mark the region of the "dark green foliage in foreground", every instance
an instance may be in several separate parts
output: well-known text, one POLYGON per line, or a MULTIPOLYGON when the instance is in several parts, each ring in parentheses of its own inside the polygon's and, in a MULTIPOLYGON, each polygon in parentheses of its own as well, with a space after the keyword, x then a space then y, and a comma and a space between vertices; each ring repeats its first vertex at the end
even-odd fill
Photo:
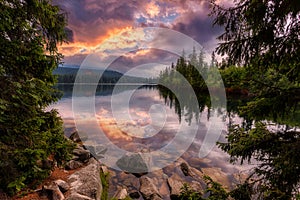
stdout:
POLYGON ((223 143, 219 144, 222 150, 228 152, 231 156, 231 162, 236 162, 238 157, 243 164, 243 161, 249 161, 253 157, 261 163, 254 169, 255 181, 247 182, 242 186, 246 184, 254 186, 259 186, 260 196, 265 199, 288 199, 292 198, 293 194, 296 190, 300 177, 300 162, 298 156, 300 146, 299 133, 294 131, 280 131, 274 132, 268 131, 264 123, 257 122, 251 130, 247 131, 237 126, 231 128, 230 133, 228 136, 228 143, 223 143))
MULTIPOLYGON (((297 116, 299 112, 300 88, 299 82, 300 78, 300 26, 299 22, 300 12, 300 2, 292 0, 268 0, 264 1, 250 0, 236 1, 232 8, 225 8, 213 3, 213 14, 215 18, 215 23, 224 27, 225 31, 219 38, 221 42, 217 49, 217 53, 228 56, 227 61, 228 66, 235 65, 243 66, 245 70, 250 76, 246 76, 249 90, 254 96, 247 104, 241 107, 239 112, 249 119, 256 121, 255 125, 247 129, 243 129, 237 126, 230 127, 228 138, 228 143, 219 144, 220 147, 230 155, 232 161, 251 161, 251 158, 255 158, 261 162, 255 169, 253 174, 254 182, 247 181, 237 189, 243 190, 256 196, 251 198, 272 199, 291 199, 297 197, 300 181, 300 158, 299 160, 300 135, 299 131, 290 126, 300 126, 300 122, 295 120, 290 116, 297 116), (281 129, 270 129, 265 119, 271 120, 276 123, 283 125, 281 129)), ((240 80, 244 79, 242 74, 234 79, 240 80)), ((237 200, 239 192, 235 192, 237 200)))
POLYGON ((240 90, 241 89, 249 89, 249 83, 248 83, 250 75, 246 70, 244 67, 241 67, 231 66, 224 69, 221 69, 219 70, 223 80, 225 88, 232 89, 240 90))
POLYGON ((45 108, 58 99, 57 92, 53 87, 55 83, 55 78, 52 74, 52 70, 56 68, 62 56, 58 53, 56 45, 65 39, 65 34, 64 30, 66 23, 65 15, 61 14, 59 8, 51 5, 47 0, 26 0, 22 1, 18 0, 0 0, 0 44, 1 48, 0 55, 0 157, 0 185, 1 189, 9 193, 13 193, 21 189, 29 184, 33 186, 47 176, 51 167, 46 161, 49 157, 54 161, 60 164, 69 157, 68 151, 71 147, 64 137, 62 126, 62 121, 57 115, 57 111, 46 111, 45 108))

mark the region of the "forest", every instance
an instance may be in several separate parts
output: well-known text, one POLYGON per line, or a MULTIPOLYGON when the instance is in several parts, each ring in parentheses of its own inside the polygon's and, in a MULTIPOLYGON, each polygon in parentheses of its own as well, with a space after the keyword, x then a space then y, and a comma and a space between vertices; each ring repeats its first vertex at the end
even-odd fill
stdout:
MULTIPOLYGON (((218 37, 219 43, 215 53, 226 59, 217 67, 224 81, 229 101, 232 95, 240 95, 239 106, 228 107, 246 118, 249 124, 230 124, 228 127, 227 142, 217 143, 218 147, 228 154, 232 163, 241 164, 255 160, 259 163, 244 182, 231 191, 225 191, 220 184, 207 178, 210 186, 207 190, 209 196, 204 198, 203 194, 193 192, 188 188, 183 188, 182 199, 280 199, 300 199, 300 155, 300 113, 299 109, 300 91, 300 2, 293 0, 234 0, 234 6, 229 8, 223 7, 211 0, 211 16, 214 20, 214 26, 224 27, 224 32, 218 37), (270 122, 281 125, 281 129, 269 129, 270 122)), ((59 51, 59 45, 68 41, 66 28, 68 15, 47 0, 0 0, 0 79, 0 190, 12 196, 26 187, 34 188, 43 180, 48 177, 54 164, 61 166, 69 159, 74 145, 64 137, 63 123, 56 110, 47 111, 47 107, 59 99, 59 92, 55 87, 58 78, 52 74, 62 61, 63 56, 59 51)), ((206 84, 215 80, 210 70, 217 62, 213 54, 211 63, 205 63, 202 50, 195 49, 191 55, 183 55, 173 64, 159 75, 161 83, 169 83, 180 87, 181 83, 175 72, 182 74, 198 94, 201 102, 197 105, 186 105, 193 113, 193 106, 210 105, 209 97, 205 96, 206 84)), ((175 101, 176 107, 176 98, 162 88, 162 95, 175 101)), ((177 108, 178 114, 182 116, 181 109, 177 108)))
MULTIPOLYGON (((218 183, 211 191, 209 199, 299 199, 300 162, 298 158, 300 145, 299 118, 299 107, 300 49, 299 34, 300 29, 299 18, 300 4, 293 1, 256 1, 247 0, 238 1, 234 7, 226 9, 212 2, 212 11, 211 15, 215 17, 214 24, 225 27, 225 32, 218 37, 220 43, 216 50, 218 54, 226 56, 226 61, 220 65, 218 69, 223 79, 227 94, 228 103, 230 107, 230 95, 235 94, 244 95, 248 97, 234 110, 247 119, 248 123, 244 124, 229 124, 228 129, 227 142, 217 144, 221 149, 230 155, 230 162, 238 164, 250 163, 253 158, 259 163, 253 170, 245 181, 230 192, 224 192, 218 183), (269 127, 273 123, 282 126, 274 130, 269 127)), ((178 59, 177 63, 172 65, 160 74, 160 80, 164 83, 171 82, 180 86, 175 71, 181 73, 189 82, 198 93, 206 90, 205 83, 214 79, 210 75, 209 69, 214 63, 214 56, 212 56, 212 64, 203 63, 201 49, 198 55, 195 51, 187 57, 183 55, 178 59), (197 69, 201 71, 201 75, 197 73, 197 69)), ((197 199, 202 199, 201 195, 191 192, 187 187, 182 198, 197 199)), ((173 95, 162 88, 162 94, 167 98, 174 99, 175 108, 179 104, 173 95)), ((210 106, 209 98, 199 103, 200 109, 205 105, 210 106)), ((193 109, 188 109, 196 105, 185 105, 188 111, 193 112, 193 109)), ((178 115, 183 116, 182 109, 177 108, 178 115)), ((190 116, 187 112, 184 116, 190 116)))

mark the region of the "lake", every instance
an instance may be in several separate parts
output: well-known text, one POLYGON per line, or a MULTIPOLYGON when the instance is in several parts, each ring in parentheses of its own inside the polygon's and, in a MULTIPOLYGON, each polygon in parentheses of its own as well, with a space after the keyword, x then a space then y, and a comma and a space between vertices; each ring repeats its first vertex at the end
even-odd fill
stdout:
MULTIPOLYGON (((85 102, 85 97, 72 96, 73 89, 73 85, 59 85, 58 88, 63 91, 64 95, 57 103, 51 106, 58 110, 64 122, 65 134, 68 136, 77 129, 83 132, 84 136, 88 135, 89 139, 86 144, 90 143, 103 145, 109 142, 111 146, 116 146, 117 152, 111 152, 108 158, 102 158, 102 161, 109 166, 114 168, 118 168, 114 163, 116 160, 113 155, 117 153, 121 149, 123 153, 133 152, 134 153, 146 148, 148 152, 153 152, 161 154, 161 150, 168 146, 175 145, 167 149, 171 155, 161 156, 166 163, 160 163, 156 166, 156 162, 162 162, 158 160, 152 161, 153 169, 166 166, 174 159, 181 156, 186 161, 194 160, 199 158, 199 150, 207 133, 208 128, 215 125, 209 119, 210 111, 206 104, 207 100, 207 96, 203 96, 206 100, 199 103, 199 113, 194 112, 189 108, 184 105, 184 109, 180 109, 176 103, 176 99, 173 99, 168 96, 156 86, 124 85, 119 86, 114 90, 114 85, 102 85, 98 86, 94 97, 94 113, 73 113, 79 108, 71 108, 75 101, 81 101, 85 102), (176 143, 172 143, 176 135, 184 135, 176 143), (79 114, 86 115, 76 120, 76 127, 74 117, 79 114), (190 139, 190 135, 195 137, 190 139)), ((205 158, 201 158, 204 162, 198 163, 200 167, 218 167, 227 173, 234 173, 245 168, 238 165, 232 165, 228 163, 228 155, 223 152, 215 146, 205 158)), ((219 111, 218 117, 224 122, 224 127, 218 141, 225 141, 226 128, 229 123, 243 123, 244 119, 239 117, 233 112, 219 111)))
MULTIPOLYGON (((214 109, 208 109, 210 100, 206 93, 197 95, 199 103, 197 112, 194 105, 188 105, 189 102, 179 102, 173 97, 169 91, 160 88, 154 85, 143 86, 132 84, 134 85, 120 85, 116 88, 112 85, 98 85, 97 89, 95 93, 81 96, 72 95, 73 89, 73 85, 58 85, 58 88, 64 92, 63 97, 55 104, 50 107, 58 110, 64 122, 65 134, 68 136, 77 129, 83 138, 89 138, 83 143, 87 146, 95 145, 101 148, 103 155, 99 156, 99 160, 111 168, 115 170, 117 176, 120 169, 118 162, 124 155, 140 153, 145 153, 145 158, 150 160, 146 169, 150 172, 162 168, 167 167, 180 157, 186 161, 193 167, 200 169, 204 168, 219 169, 224 174, 228 175, 228 180, 232 180, 235 175, 243 172, 252 166, 233 165, 229 163, 229 156, 214 145, 210 152, 204 157, 199 157, 199 151, 207 134, 209 128, 216 126, 209 116, 214 109), (89 104, 91 98, 94 105, 89 104)), ((226 109, 218 108, 215 117, 219 118, 223 125, 218 141, 225 141, 226 130, 229 123, 236 123, 243 124, 245 120, 237 115, 234 111, 227 112, 226 109)))

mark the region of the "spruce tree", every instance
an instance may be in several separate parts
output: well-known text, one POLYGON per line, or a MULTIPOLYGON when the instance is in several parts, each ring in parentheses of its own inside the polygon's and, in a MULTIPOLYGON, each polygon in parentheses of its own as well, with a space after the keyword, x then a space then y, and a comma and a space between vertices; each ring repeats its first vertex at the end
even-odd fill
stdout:
POLYGON ((69 157, 68 150, 72 147, 64 137, 62 126, 62 121, 55 110, 48 111, 47 107, 54 102, 58 100, 58 93, 53 87, 57 79, 52 75, 52 71, 56 68, 62 57, 58 51, 57 44, 65 41, 66 37, 65 31, 66 21, 66 17, 58 7, 52 5, 50 1, 46 0, 0 0, 0 44, 1 48, 0 55, 0 143, 0 188, 6 192, 13 193, 20 190, 27 185, 45 178, 49 173, 51 166, 43 164, 49 161, 56 162, 60 164, 69 157))

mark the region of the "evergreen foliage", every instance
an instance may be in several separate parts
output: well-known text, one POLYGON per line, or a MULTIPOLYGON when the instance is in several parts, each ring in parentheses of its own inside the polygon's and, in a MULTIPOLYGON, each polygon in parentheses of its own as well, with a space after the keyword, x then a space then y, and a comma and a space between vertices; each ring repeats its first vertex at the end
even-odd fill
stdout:
POLYGON ((36 183, 47 176, 52 166, 46 165, 48 159, 60 164, 69 157, 68 150, 71 150, 71 144, 64 138, 64 134, 62 128, 62 121, 55 110, 46 111, 47 106, 54 102, 58 99, 58 91, 53 88, 56 81, 51 72, 57 67, 62 55, 58 53, 57 43, 64 41, 66 37, 65 33, 66 17, 57 7, 52 5, 48 0, 0 0, 0 45, 3 49, 0 52, 0 84, 1 86, 0 99, 0 185, 1 189, 11 194, 20 190, 27 185, 36 183))
POLYGON ((222 186, 222 185, 214 181, 208 176, 204 176, 204 180, 207 186, 206 189, 202 192, 206 195, 204 195, 200 192, 194 191, 186 184, 185 183, 181 189, 181 192, 179 196, 179 199, 184 200, 225 200, 229 198, 230 193, 225 190, 222 186), (208 197, 203 197, 206 196, 208 197))
POLYGON ((251 120, 256 120, 255 124, 247 129, 235 126, 230 127, 227 143, 218 144, 222 149, 230 155, 232 161, 250 161, 253 157, 261 163, 255 168, 253 176, 255 181, 247 181, 236 190, 240 189, 261 199, 292 199, 297 197, 300 181, 300 160, 296 158, 299 153, 300 133, 290 125, 299 127, 299 122, 289 124, 290 120, 281 120, 286 117, 295 116, 299 111, 300 45, 300 5, 298 1, 288 0, 268 0, 264 1, 252 0, 241 0, 235 2, 234 7, 224 8, 213 2, 213 14, 216 18, 214 23, 224 27, 225 31, 219 38, 221 42, 217 49, 217 53, 227 56, 227 65, 242 65, 248 76, 243 77, 243 73, 232 79, 244 80, 254 98, 245 105, 241 107, 239 112, 251 120), (269 123, 264 119, 272 119, 273 123, 280 123, 285 122, 285 129, 271 129, 269 123))
POLYGON ((188 55, 188 58, 185 57, 184 54, 178 59, 176 65, 174 65, 174 63, 163 71, 162 70, 159 76, 159 82, 165 85, 168 84, 179 86, 185 85, 181 81, 183 80, 178 76, 178 73, 184 76, 184 77, 194 89, 201 90, 207 90, 206 84, 205 81, 207 81, 209 73, 208 72, 209 65, 204 61, 204 53, 201 49, 198 55, 194 46, 192 54, 188 55))

